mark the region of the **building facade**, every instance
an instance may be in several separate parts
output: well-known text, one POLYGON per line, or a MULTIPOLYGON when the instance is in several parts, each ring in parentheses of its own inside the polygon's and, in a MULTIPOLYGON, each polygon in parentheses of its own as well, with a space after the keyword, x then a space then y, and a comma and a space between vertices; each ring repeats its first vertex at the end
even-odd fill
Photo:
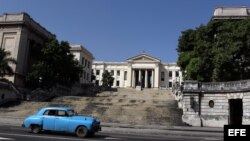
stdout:
POLYGON ((89 52, 86 48, 81 45, 71 45, 71 49, 70 50, 73 55, 74 55, 75 59, 77 59, 79 61, 80 65, 84 66, 83 67, 83 70, 81 75, 80 76, 80 83, 83 84, 88 84, 93 82, 91 82, 92 66, 94 58, 94 57, 91 52, 89 52))
POLYGON ((27 74, 30 70, 32 65, 36 60, 37 59, 36 52, 40 50, 43 46, 46 40, 51 37, 55 37, 55 36, 35 21, 26 13, 19 13, 17 14, 6 14, 0 15, 0 47, 3 48, 11 53, 11 57, 15 58, 17 60, 17 64, 16 65, 12 65, 12 67, 14 71, 14 76, 8 77, 6 75, 6 79, 7 79, 15 84, 15 85, 20 86, 24 86, 25 84, 25 78, 27 74))
POLYGON ((181 72, 179 67, 174 63, 162 63, 160 59, 151 56, 144 53, 141 54, 130 58, 125 62, 108 62, 96 61, 94 62, 92 67, 94 74, 96 77, 95 83, 98 85, 102 85, 102 75, 105 70, 109 71, 113 76, 114 78, 114 82, 112 87, 129 87, 134 88, 138 86, 142 87, 143 88, 172 88, 175 83, 178 82, 178 83, 182 82, 182 72, 181 72))
POLYGON ((175 93, 176 98, 179 103, 179 107, 183 109, 183 114, 182 118, 183 122, 193 126, 221 127, 225 125, 250 125, 250 80, 241 80, 243 81, 219 82, 209 82, 199 83, 196 81, 185 81, 182 91, 176 92, 175 93))
POLYGON ((247 7, 244 6, 240 7, 219 7, 215 8, 214 13, 212 19, 213 20, 231 19, 242 19, 249 18, 250 16, 250 9, 247 7))

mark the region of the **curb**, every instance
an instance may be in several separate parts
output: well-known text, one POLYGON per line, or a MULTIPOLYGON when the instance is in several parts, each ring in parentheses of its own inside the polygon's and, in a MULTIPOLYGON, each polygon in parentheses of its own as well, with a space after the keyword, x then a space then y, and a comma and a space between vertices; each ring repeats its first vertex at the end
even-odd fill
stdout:
POLYGON ((170 126, 154 125, 132 125, 128 124, 112 123, 107 123, 103 122, 101 125, 104 127, 122 128, 126 128, 141 129, 151 129, 164 130, 181 131, 191 131, 208 132, 212 132, 221 133, 219 132, 223 133, 224 132, 223 128, 217 127, 219 128, 215 127, 199 127, 183 126, 170 126))

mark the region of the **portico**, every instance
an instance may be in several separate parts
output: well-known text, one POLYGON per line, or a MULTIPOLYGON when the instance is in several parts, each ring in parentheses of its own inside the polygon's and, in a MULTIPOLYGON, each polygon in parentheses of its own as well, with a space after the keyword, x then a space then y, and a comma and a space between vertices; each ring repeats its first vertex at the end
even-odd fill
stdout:
POLYGON ((132 86, 133 88, 137 86, 141 86, 143 88, 153 88, 154 86, 154 70, 152 69, 133 69, 132 72, 133 76, 132 74, 132 86))
POLYGON ((140 54, 140 55, 130 58, 126 61, 130 64, 132 73, 131 83, 130 87, 135 88, 136 86, 140 86, 143 88, 150 88, 159 87, 159 78, 158 80, 159 72, 159 68, 160 60, 151 56, 144 54, 140 54))

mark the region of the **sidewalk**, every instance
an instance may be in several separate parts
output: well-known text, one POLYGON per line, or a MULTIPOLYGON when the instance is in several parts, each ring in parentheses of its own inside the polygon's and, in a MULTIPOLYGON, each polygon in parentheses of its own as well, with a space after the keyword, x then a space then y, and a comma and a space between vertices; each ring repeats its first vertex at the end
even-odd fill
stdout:
MULTIPOLYGON (((146 129, 144 130, 150 129, 151 131, 153 130, 178 131, 185 131, 210 132, 219 133, 223 133, 223 128, 209 127, 199 127, 181 126, 170 126, 152 125, 133 125, 129 124, 113 123, 107 123, 103 122, 101 123, 102 127, 109 128, 114 128, 119 129, 117 128, 130 129, 146 129)), ((21 125, 23 121, 24 117, 14 117, 4 116, 0 116, 0 125, 6 125, 21 126, 21 125)))
POLYGON ((159 135, 168 136, 182 136, 197 137, 218 138, 222 139, 223 135, 223 128, 207 127, 199 127, 179 126, 171 126, 151 125, 132 125, 128 124, 108 123, 102 123, 103 131, 113 133, 132 134, 138 134, 142 135, 143 134, 159 136, 159 135))

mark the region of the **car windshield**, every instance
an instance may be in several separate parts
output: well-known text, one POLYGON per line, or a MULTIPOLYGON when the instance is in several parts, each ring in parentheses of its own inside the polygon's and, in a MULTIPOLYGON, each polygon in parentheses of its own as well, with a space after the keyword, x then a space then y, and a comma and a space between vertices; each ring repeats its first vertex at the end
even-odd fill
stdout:
POLYGON ((68 116, 72 116, 77 115, 77 114, 78 113, 73 110, 69 110, 67 111, 68 115, 68 116))

